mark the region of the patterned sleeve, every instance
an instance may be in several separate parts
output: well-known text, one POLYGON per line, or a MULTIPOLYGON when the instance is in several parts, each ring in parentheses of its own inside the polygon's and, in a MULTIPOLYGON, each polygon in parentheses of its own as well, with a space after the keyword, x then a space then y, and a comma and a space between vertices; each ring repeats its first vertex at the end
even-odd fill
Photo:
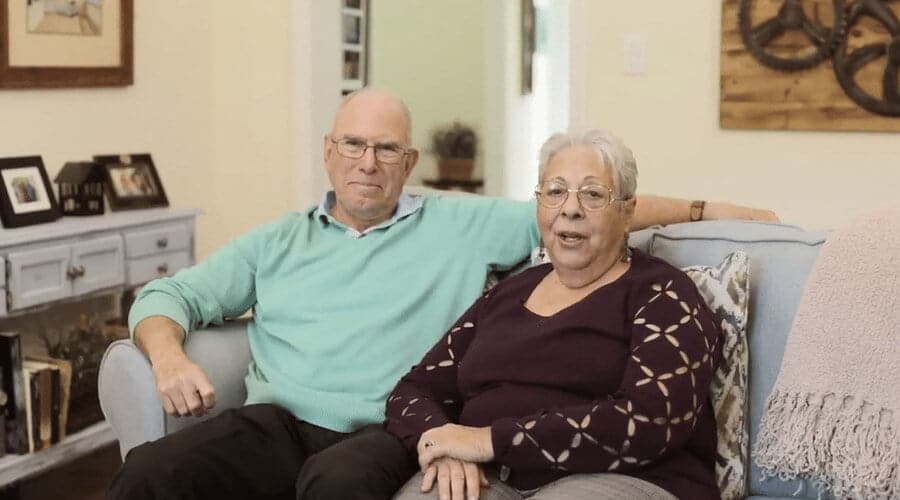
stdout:
POLYGON ((414 450, 422 433, 432 428, 457 421, 462 404, 458 388, 457 367, 467 350, 477 330, 476 317, 487 295, 477 301, 460 317, 443 337, 425 356, 422 361, 400 380, 386 401, 386 429, 402 440, 409 450, 414 450))
POLYGON ((643 467, 685 444, 691 435, 708 396, 708 390, 719 356, 720 329, 689 277, 682 274, 668 273, 656 281, 637 286, 630 296, 630 353, 619 389, 607 398, 584 405, 545 410, 520 419, 501 419, 492 424, 492 439, 496 461, 515 470, 556 470, 577 473, 612 471, 622 472, 643 467))

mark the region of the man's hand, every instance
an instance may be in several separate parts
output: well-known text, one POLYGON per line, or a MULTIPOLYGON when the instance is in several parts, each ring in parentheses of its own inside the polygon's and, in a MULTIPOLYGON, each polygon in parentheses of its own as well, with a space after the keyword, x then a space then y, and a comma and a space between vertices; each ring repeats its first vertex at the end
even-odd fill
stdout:
POLYGON ((736 219, 775 222, 780 222, 780 220, 774 211, 741 206, 725 202, 707 202, 703 211, 703 220, 736 219))
POLYGON ((184 354, 171 356, 153 363, 152 367, 157 389, 165 412, 174 416, 202 416, 215 405, 215 390, 206 373, 184 354))
POLYGON ((175 416, 202 416, 215 405, 215 390, 205 372, 188 358, 184 351, 182 344, 185 336, 185 331, 180 325, 168 317, 160 316, 151 316, 140 321, 136 326, 134 332, 134 342, 143 351, 150 361, 158 393, 166 413, 175 416))
POLYGON ((423 479, 421 491, 427 493, 432 490, 435 480, 437 480, 440 500, 477 500, 480 495, 481 488, 489 486, 480 464, 458 460, 453 458, 444 457, 436 460, 423 470, 423 479))
POLYGON ((494 456, 490 427, 470 427, 454 424, 445 424, 445 425, 431 429, 423 433, 417 445, 420 467, 424 472, 437 458, 449 457, 464 461, 478 463, 492 461, 494 456))

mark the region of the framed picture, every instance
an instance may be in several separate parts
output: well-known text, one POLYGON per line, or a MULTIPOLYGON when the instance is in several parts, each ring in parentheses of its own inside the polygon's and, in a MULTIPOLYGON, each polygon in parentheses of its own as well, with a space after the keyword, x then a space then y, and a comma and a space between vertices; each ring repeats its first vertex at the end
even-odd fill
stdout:
POLYGON ((343 0, 342 9, 342 78, 341 91, 344 96, 367 85, 368 37, 368 0, 343 0))
POLYGON ((50 88, 73 87, 124 86, 133 84, 133 0, 0 0, 0 88, 50 88))
POLYGON ((94 161, 102 165, 105 176, 106 194, 112 211, 168 206, 168 201, 157 171, 149 154, 135 154, 131 155, 100 155, 94 156, 94 161))
POLYGON ((11 228, 25 226, 57 220, 61 216, 41 156, 30 156, 28 157, 0 158, 0 178, 2 185, 0 196, 0 218, 4 227, 11 228))
POLYGON ((533 89, 533 61, 535 49, 536 37, 536 14, 534 0, 522 0, 521 7, 521 94, 526 95, 531 94, 533 89))

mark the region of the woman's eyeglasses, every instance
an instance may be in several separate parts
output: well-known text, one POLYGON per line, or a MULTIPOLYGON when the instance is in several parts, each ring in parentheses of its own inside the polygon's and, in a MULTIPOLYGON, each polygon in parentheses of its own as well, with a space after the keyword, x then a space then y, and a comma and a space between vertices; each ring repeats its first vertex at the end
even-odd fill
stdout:
POLYGON ((569 188, 565 183, 557 181, 546 181, 535 187, 535 195, 539 203, 546 208, 555 209, 561 207, 567 200, 570 193, 575 193, 581 204, 586 210, 595 211, 604 209, 614 201, 624 201, 629 198, 618 198, 612 195, 612 191, 609 187, 599 184, 589 184, 576 188, 569 188))

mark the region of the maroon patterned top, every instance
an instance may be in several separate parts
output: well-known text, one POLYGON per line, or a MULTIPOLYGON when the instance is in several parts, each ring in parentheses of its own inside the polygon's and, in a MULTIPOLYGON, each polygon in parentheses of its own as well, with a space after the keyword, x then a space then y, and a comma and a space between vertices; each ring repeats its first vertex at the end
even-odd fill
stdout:
POLYGON ((684 499, 719 499, 714 473, 716 428, 707 390, 720 356, 721 329, 688 276, 665 262, 635 250, 630 270, 613 283, 597 289, 581 301, 549 317, 541 317, 523 306, 535 287, 552 269, 549 264, 536 267, 502 283, 479 299, 412 371, 400 381, 387 402, 387 429, 404 441, 412 454, 422 432, 449 422, 478 427, 490 426, 496 464, 500 465, 500 477, 521 490, 538 487, 570 474, 613 471, 649 481, 684 499))

